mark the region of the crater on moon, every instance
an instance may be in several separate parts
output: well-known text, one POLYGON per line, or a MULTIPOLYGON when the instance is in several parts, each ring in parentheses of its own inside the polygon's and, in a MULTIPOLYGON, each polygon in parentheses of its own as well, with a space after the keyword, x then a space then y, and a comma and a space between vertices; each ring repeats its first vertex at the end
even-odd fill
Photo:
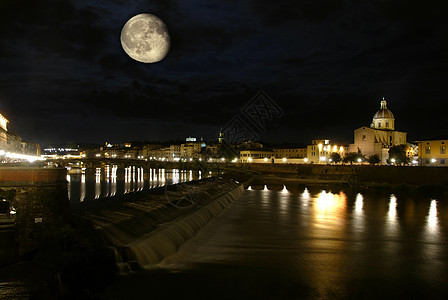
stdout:
POLYGON ((154 15, 145 13, 134 16, 128 20, 122 29, 120 38, 123 49, 131 58, 140 62, 147 63, 154 63, 162 60, 168 53, 170 45, 170 39, 167 28, 163 21, 154 15))

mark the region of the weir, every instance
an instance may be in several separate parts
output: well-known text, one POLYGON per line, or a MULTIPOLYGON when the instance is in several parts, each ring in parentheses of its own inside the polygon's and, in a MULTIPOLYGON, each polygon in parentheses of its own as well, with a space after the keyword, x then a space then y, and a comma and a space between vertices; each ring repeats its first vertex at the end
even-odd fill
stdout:
POLYGON ((117 264, 121 272, 126 272, 138 267, 147 267, 157 264, 166 257, 175 254, 181 245, 194 236, 198 231, 209 223, 211 219, 217 215, 242 194, 244 186, 232 180, 218 179, 216 178, 181 184, 182 189, 174 187, 169 187, 157 194, 151 194, 130 199, 108 207, 103 207, 99 210, 89 211, 83 211, 79 216, 90 220, 109 246, 114 249, 117 264), (188 191, 194 191, 197 202, 187 207, 176 206, 181 200, 188 196, 188 191))
POLYGON ((240 196, 244 189, 241 185, 224 195, 219 197, 191 214, 167 224, 158 230, 131 243, 127 246, 131 254, 141 266, 148 266, 156 264, 165 258, 176 253, 180 246, 194 236, 198 231, 209 223, 212 218, 216 216, 231 203, 240 196))

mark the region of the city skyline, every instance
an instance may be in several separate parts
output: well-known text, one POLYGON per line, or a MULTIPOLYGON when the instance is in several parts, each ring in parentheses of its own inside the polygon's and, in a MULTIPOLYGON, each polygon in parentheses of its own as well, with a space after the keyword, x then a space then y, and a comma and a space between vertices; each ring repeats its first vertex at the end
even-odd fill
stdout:
POLYGON ((268 1, 231 1, 224 3, 213 1, 135 1, 127 3, 120 1, 66 1, 46 0, 38 2, 5 0, 0 5, 0 111, 10 122, 10 130, 16 132, 26 140, 43 144, 119 142, 138 140, 179 140, 191 135, 210 140, 215 139, 220 127, 230 122, 261 89, 282 109, 283 115, 266 125, 256 140, 275 143, 308 143, 315 138, 326 138, 347 144, 353 142, 353 130, 362 126, 369 126, 383 96, 397 119, 397 129, 408 133, 409 141, 446 134, 444 122, 448 105, 442 74, 448 64, 446 34, 448 30, 447 3, 437 1, 431 6, 415 1, 364 1, 360 3, 345 1, 284 1, 274 4, 268 1), (161 18, 166 24, 172 41, 171 48, 164 60, 154 64, 139 63, 127 56, 120 44, 120 31, 128 19, 142 12, 151 13, 161 18))

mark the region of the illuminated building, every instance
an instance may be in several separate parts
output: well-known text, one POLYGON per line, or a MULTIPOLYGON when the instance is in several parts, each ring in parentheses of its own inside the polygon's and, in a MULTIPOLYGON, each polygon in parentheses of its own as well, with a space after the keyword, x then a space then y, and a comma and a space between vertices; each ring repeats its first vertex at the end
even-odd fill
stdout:
POLYGON ((4 116, 0 114, 0 151, 7 153, 21 155, 40 156, 40 145, 36 143, 31 143, 23 141, 21 137, 18 135, 7 130, 7 126, 9 122, 4 116))
POLYGON ((275 156, 275 155, 274 151, 267 150, 261 149, 252 149, 248 150, 241 150, 240 153, 240 162, 245 163, 256 162, 256 160, 263 159, 272 160, 275 156))
POLYGON ((277 148, 273 149, 274 153, 276 158, 305 158, 307 155, 307 148, 303 147, 299 147, 301 148, 277 148))
POLYGON ((200 158, 200 154, 202 149, 202 144, 204 143, 198 142, 188 142, 190 143, 181 144, 180 147, 180 154, 181 158, 185 159, 194 158, 192 159, 200 158))
POLYGON ((447 145, 448 147, 448 136, 444 136, 446 137, 442 137, 425 140, 417 141, 418 145, 418 164, 422 166, 447 166, 448 162, 447 145))
POLYGON ((405 144, 407 144, 406 139, 408 133, 395 130, 395 119, 393 114, 387 107, 387 102, 383 99, 380 105, 380 109, 375 114, 371 123, 370 127, 364 126, 355 130, 354 133, 354 144, 350 144, 349 152, 358 152, 359 149, 366 158, 374 155, 378 156, 382 164, 386 164, 389 154, 388 152, 390 147, 405 144))
POLYGON ((312 140, 312 144, 307 146, 307 162, 315 164, 324 164, 331 163, 331 157, 332 153, 338 153, 342 159, 348 150, 348 147, 340 145, 335 144, 331 144, 329 139, 316 139, 312 140))
POLYGON ((8 121, 4 116, 0 114, 0 147, 2 150, 6 150, 7 145, 8 141, 7 134, 7 125, 8 121))

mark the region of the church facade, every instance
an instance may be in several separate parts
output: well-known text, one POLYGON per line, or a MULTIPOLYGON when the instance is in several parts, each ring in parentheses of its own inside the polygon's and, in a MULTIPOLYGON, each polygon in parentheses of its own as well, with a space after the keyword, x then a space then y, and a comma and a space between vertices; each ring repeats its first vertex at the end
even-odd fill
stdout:
POLYGON ((387 107, 387 102, 383 99, 380 104, 380 109, 375 114, 371 123, 370 127, 364 126, 355 130, 354 133, 354 143, 350 145, 349 150, 351 152, 358 152, 359 149, 366 158, 374 155, 378 156, 382 164, 385 164, 389 156, 388 152, 390 147, 399 145, 406 144, 407 133, 395 130, 395 119, 393 114, 387 107))

